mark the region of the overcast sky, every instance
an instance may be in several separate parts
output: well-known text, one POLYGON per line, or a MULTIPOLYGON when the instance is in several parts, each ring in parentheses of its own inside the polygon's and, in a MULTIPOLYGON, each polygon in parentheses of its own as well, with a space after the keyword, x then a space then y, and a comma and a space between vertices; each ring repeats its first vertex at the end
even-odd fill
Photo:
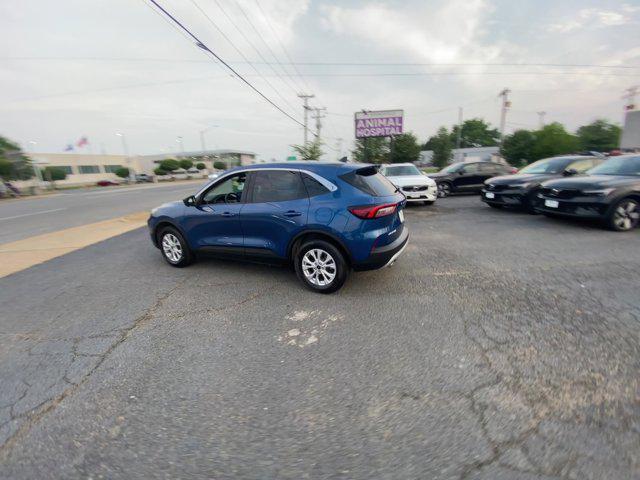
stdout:
MULTIPOLYGON (((496 94, 503 88, 510 87, 513 105, 508 117, 508 130, 538 126, 538 111, 547 111, 546 122, 559 121, 571 129, 600 117, 621 123, 624 90, 640 82, 640 1, 464 0, 333 1, 271 0, 257 0, 158 0, 215 52, 231 64, 268 97, 298 120, 302 120, 302 103, 295 93, 303 90, 315 94, 311 105, 328 108, 322 132, 328 158, 335 158, 338 138, 343 138, 342 151, 353 148, 353 112, 362 109, 405 109, 405 128, 424 141, 442 125, 450 126, 457 121, 457 106, 463 106, 465 118, 481 117, 497 126, 501 106, 496 94), (596 65, 601 67, 527 66, 520 64, 596 65)), ((91 144, 82 151, 123 153, 117 131, 125 134, 131 153, 149 154, 180 150, 176 137, 183 137, 184 150, 200 149, 199 131, 217 124, 205 134, 207 147, 245 149, 258 153, 261 157, 283 159, 291 152, 290 144, 302 142, 302 128, 257 95, 175 29, 146 0, 32 0, 0 4, 0 133, 40 152, 59 152, 85 134, 91 144)))

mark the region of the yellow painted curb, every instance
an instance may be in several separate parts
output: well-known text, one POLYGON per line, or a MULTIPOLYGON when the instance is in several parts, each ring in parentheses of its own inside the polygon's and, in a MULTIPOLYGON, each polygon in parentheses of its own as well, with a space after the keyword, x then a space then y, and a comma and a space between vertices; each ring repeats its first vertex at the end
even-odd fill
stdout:
POLYGON ((144 211, 116 218, 36 236, 21 240, 0 245, 0 278, 93 244, 144 226, 149 215, 148 211, 144 211))

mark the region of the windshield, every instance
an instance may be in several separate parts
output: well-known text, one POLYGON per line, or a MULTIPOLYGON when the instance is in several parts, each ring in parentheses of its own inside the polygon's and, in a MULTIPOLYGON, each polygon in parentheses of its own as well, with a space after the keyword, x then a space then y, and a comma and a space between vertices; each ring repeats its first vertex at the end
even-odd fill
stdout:
POLYGON ((558 174, 564 171, 566 167, 571 161, 575 160, 575 158, 551 158, 547 159, 543 159, 535 162, 522 169, 519 173, 524 174, 558 174))
POLYGON ((383 172, 385 176, 401 176, 422 175, 419 169, 413 165, 401 165, 399 166, 389 166, 385 167, 383 172))
POLYGON ((455 172, 461 168, 464 164, 463 162, 459 162, 450 165, 441 170, 441 173, 451 173, 455 172))
POLYGON ((615 157, 608 160, 594 168, 590 169, 587 173, 591 175, 623 175, 636 176, 640 175, 640 156, 634 157, 615 157))

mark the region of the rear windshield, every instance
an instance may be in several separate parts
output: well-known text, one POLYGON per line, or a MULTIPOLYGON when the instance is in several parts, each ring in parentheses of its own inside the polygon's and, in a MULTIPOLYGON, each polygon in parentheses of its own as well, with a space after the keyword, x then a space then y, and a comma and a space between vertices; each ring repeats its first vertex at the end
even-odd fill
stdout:
POLYGON ((365 167, 340 176, 341 179, 363 192, 373 196, 386 196, 394 194, 396 192, 396 188, 388 179, 378 172, 375 167, 365 167))

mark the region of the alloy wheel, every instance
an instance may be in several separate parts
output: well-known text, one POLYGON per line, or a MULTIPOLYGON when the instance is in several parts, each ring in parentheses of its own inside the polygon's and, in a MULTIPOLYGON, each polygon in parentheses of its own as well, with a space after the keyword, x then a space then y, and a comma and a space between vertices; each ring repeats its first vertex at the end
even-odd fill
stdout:
POLYGON ((306 279, 312 284, 316 286, 325 286, 331 284, 336 277, 337 269, 335 259, 326 251, 319 248, 312 248, 305 253, 302 259, 302 270, 306 279))
POLYGON ((629 199, 620 203, 616 208, 614 215, 613 222, 617 229, 624 231, 629 230, 637 226, 640 219, 640 209, 638 204, 635 200, 629 199))
POLYGON ((447 197, 451 192, 451 188, 449 184, 447 183, 440 183, 442 184, 438 184, 438 196, 441 197, 447 197))
POLYGON ((163 251, 165 255, 172 263, 176 263, 180 261, 183 255, 182 245, 179 240, 174 234, 170 233, 166 233, 163 237, 162 241, 162 245, 163 251))

